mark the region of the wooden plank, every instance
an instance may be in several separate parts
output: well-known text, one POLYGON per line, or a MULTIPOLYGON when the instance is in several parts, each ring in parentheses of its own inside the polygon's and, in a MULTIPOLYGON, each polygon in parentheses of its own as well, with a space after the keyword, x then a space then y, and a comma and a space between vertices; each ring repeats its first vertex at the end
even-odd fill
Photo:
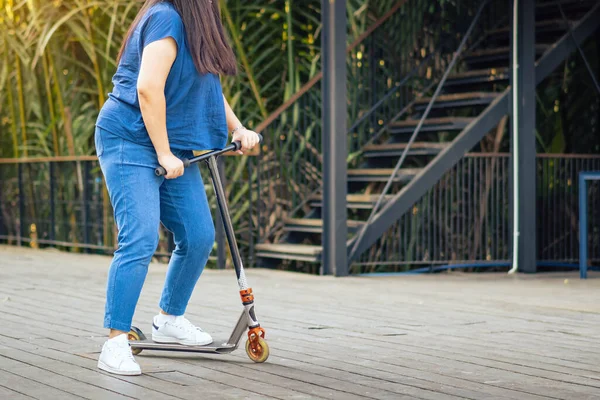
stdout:
MULTIPOLYGON (((439 95, 436 99, 436 103, 448 102, 466 100, 487 99, 492 100, 499 96, 500 93, 494 92, 468 92, 464 93, 447 94, 439 95)), ((417 104, 425 103, 429 103, 432 97, 422 97, 415 100, 417 104)))
MULTIPOLYGON (((391 176, 394 170, 395 169, 379 168, 363 168, 359 169, 349 169, 347 172, 349 176, 391 176)), ((421 170, 418 168, 401 168, 398 172, 397 176, 408 175, 415 175, 421 170)))
POLYGON ((20 392, 0 385, 0 398, 5 399, 16 400, 33 399, 35 398, 20 392))
MULTIPOLYGON (((440 117, 438 118, 429 118, 424 120, 424 125, 449 125, 459 123, 463 124, 467 124, 471 122, 474 118, 462 117, 440 117)), ((420 120, 412 119, 408 119, 406 120, 396 121, 389 124, 390 127, 415 127, 419 124, 420 120)))
MULTIPOLYGON (((284 220, 286 224, 314 227, 323 227, 323 219, 305 218, 288 218, 284 220)), ((364 224, 364 221, 351 220, 347 220, 347 225, 354 228, 358 227, 364 224)))
MULTIPOLYGON (((33 379, 23 377, 19 374, 16 374, 6 369, 0 364, 0 385, 11 390, 13 389, 19 391, 17 392, 23 395, 38 399, 47 398, 52 398, 70 400, 81 399, 81 397, 64 391, 51 386, 46 385, 33 379)), ((0 362, 1 364, 4 357, 0 357, 0 362)))
MULTIPOLYGON (((241 378, 235 383, 246 389, 242 389, 233 386, 229 383, 223 383, 216 380, 210 380, 203 377, 194 376, 180 371, 173 371, 169 372, 160 372, 148 374, 160 381, 173 383, 178 385, 185 386, 184 391, 189 391, 188 387, 192 387, 203 398, 208 394, 216 398, 222 398, 226 394, 237 397, 230 398, 285 398, 304 399, 309 398, 307 395, 271 385, 261 385, 249 379, 241 378)), ((231 381, 221 374, 223 382, 231 381)), ((219 379, 216 375, 214 378, 219 379)))
MULTIPOLYGON (((43 385, 43 388, 38 385, 33 385, 40 388, 39 396, 43 399, 48 393, 55 393, 56 398, 79 398, 77 394, 85 394, 86 398, 91 399, 103 399, 107 398, 124 399, 132 397, 124 396, 115 391, 100 388, 94 384, 87 384, 58 372, 54 372, 48 369, 38 367, 31 363, 21 360, 27 360, 30 354, 26 353, 17 354, 18 352, 7 349, 0 349, 0 363, 2 370, 20 378, 17 382, 23 382, 23 379, 43 385), (13 358, 18 356, 20 360, 13 358)), ((43 357, 36 357, 37 361, 43 357)), ((38 398, 38 393, 33 396, 38 398)), ((22 385, 17 387, 23 389, 22 385)), ((61 367, 60 364, 55 367, 61 367)), ((27 382, 24 386, 28 386, 27 382)))
MULTIPOLYGON (((477 57, 495 55, 501 55, 505 54, 508 56, 510 53, 510 47, 496 47, 498 48, 482 49, 468 52, 464 55, 469 58, 473 58, 477 57)), ((540 44, 536 44, 536 52, 540 53, 544 52, 551 47, 550 45, 540 44)))
MULTIPOLYGON (((197 379, 201 387, 205 384, 209 388, 204 388, 199 392, 197 388, 185 388, 178 384, 157 379, 152 375, 161 372, 156 368, 151 368, 150 375, 146 375, 131 377, 112 375, 99 370, 95 367, 97 354, 92 358, 81 357, 54 350, 36 348, 34 344, 16 342, 11 344, 13 349, 23 353, 23 357, 39 357, 37 353, 51 361, 42 361, 43 365, 61 366, 60 373, 68 373, 79 380, 89 380, 93 384, 97 384, 137 398, 168 398, 197 399, 199 394, 205 394, 211 399, 226 398, 271 398, 263 394, 260 394, 227 385, 223 385, 207 380, 197 379)), ((160 363, 162 371, 168 371, 171 366, 164 366, 165 362, 161 360, 151 360, 151 363, 146 363, 144 358, 137 358, 144 370, 149 370, 148 365, 160 363)))
MULTIPOLYGON (((347 196, 347 202, 376 202, 379 196, 379 195, 356 194, 350 194, 348 195, 347 196)), ((320 201, 322 201, 322 195, 318 194, 311 197, 311 200, 320 201)), ((390 196, 385 196, 388 197, 390 196)))
POLYGON ((448 79, 459 79, 473 77, 483 77, 488 76, 492 77, 498 75, 504 75, 511 72, 508 67, 503 67, 499 68, 489 68, 476 70, 472 70, 455 73, 450 75, 448 79))
MULTIPOLYGON (((402 150, 407 147, 408 143, 387 143, 383 144, 374 144, 365 146, 363 150, 366 151, 373 151, 396 150, 402 150)), ((428 142, 414 142, 410 147, 410 149, 437 149, 441 150, 448 146, 448 143, 428 142)))
POLYGON ((310 255, 316 255, 320 254, 322 250, 321 246, 302 245, 284 244, 258 244, 255 246, 256 250, 268 251, 272 252, 285 253, 299 254, 310 255))

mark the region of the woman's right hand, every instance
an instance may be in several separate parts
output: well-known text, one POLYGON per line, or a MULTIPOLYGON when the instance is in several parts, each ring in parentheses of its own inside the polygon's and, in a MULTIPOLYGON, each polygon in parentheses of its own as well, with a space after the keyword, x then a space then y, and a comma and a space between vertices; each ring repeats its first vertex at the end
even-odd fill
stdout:
POLYGON ((158 163, 168 172, 165 176, 166 179, 174 179, 184 174, 184 166, 183 161, 175 156, 171 153, 166 153, 168 154, 158 155, 158 163))

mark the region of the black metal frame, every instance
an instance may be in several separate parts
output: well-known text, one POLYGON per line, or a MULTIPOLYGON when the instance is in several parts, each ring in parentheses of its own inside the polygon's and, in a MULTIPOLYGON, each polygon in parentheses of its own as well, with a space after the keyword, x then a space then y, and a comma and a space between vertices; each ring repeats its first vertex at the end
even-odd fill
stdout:
MULTIPOLYGON (((373 219, 370 224, 365 226, 363 237, 360 244, 354 248, 354 238, 347 242, 347 250, 349 254, 354 249, 353 260, 377 241, 395 222, 402 215, 407 211, 440 179, 447 170, 451 168, 491 130, 497 125, 501 118, 509 113, 511 89, 509 87, 487 107, 481 115, 461 132, 449 147, 445 149, 433 160, 409 183, 398 193, 392 197, 373 219)), ((566 34, 537 61, 535 68, 535 78, 536 86, 555 70, 576 47, 576 44, 581 43, 597 29, 600 18, 600 3, 589 12, 573 27, 572 32, 566 34)))
MULTIPOLYGON (((511 120, 516 120, 518 132, 518 152, 514 151, 515 141, 515 133, 512 129, 511 140, 511 162, 516 156, 519 161, 518 178, 518 206, 513 202, 515 197, 511 196, 510 208, 519 214, 519 227, 513 228, 518 248, 517 261, 520 272, 535 273, 537 269, 536 230, 536 144, 535 134, 536 120, 535 49, 535 0, 530 1, 518 1, 518 27, 512 26, 512 38, 516 32, 517 54, 517 74, 511 74, 511 87, 516 87, 518 95, 518 118, 513 114, 514 106, 511 100, 511 120)), ((514 176, 513 170, 510 177, 514 176)))
POLYGON ((416 139, 420 131, 444 85, 448 76, 453 69, 458 59, 462 53, 468 40, 484 9, 488 4, 490 0, 485 0, 480 6, 470 25, 462 39, 450 63, 439 82, 433 95, 428 103, 426 108, 421 117, 418 124, 410 138, 401 156, 397 162, 394 169, 377 201, 372 210, 367 221, 353 242, 352 248, 348 257, 351 262, 355 258, 356 252, 360 245, 367 228, 371 222, 373 217, 377 212, 384 198, 387 194, 390 188, 412 145, 416 139))
POLYGON ((346 205, 347 183, 347 153, 346 120, 347 116, 346 93, 346 50, 344 45, 346 41, 346 6, 345 1, 337 0, 322 0, 322 19, 323 23, 322 40, 322 60, 323 82, 322 89, 323 147, 323 236, 322 240, 323 250, 321 274, 334 274, 338 276, 344 276, 348 274, 347 252, 345 246, 347 238, 347 216, 346 205))

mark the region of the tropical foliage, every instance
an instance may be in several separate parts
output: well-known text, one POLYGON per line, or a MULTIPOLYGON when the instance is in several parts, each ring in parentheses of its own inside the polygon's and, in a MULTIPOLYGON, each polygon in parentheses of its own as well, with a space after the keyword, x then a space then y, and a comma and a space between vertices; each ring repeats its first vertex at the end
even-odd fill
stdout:
MULTIPOLYGON (((0 0, 0 147, 0 158, 94 155, 93 134, 96 117, 112 87, 111 79, 116 69, 115 59, 124 34, 143 2, 126 0, 0 0)), ((224 78, 222 82, 225 93, 239 117, 250 127, 256 126, 320 70, 320 0, 295 1, 285 0, 265 0, 254 2, 235 0, 220 0, 222 16, 240 65, 238 76, 224 78)), ((248 230, 249 187, 246 180, 250 157, 243 157, 226 163, 229 189, 236 189, 230 201, 238 231, 248 230)), ((79 164, 61 169, 66 178, 58 187, 63 218, 69 221, 65 240, 75 241, 78 229, 74 207, 83 191, 85 169, 79 164)), ((389 8, 390 0, 379 1, 375 7, 367 0, 347 1, 349 20, 349 42, 360 35, 377 16, 389 8)), ((5 167, 1 172, 6 185, 2 187, 6 212, 17 190, 16 169, 5 167)), ((31 201, 37 196, 32 182, 47 182, 50 171, 28 167, 24 172, 31 201)), ((108 229, 110 212, 105 192, 103 196, 104 244, 111 244, 115 233, 108 229)), ((24 210, 33 218, 45 209, 32 205, 24 210)), ((16 223, 15 214, 6 219, 12 224, 16 223)))
MULTIPOLYGON (((142 2, 125 0, 0 0, 0 55, 2 59, 0 74, 0 155, 4 157, 77 155, 92 154, 94 121, 111 88, 111 78, 116 68, 115 59, 124 34, 142 2)), ((240 75, 223 79, 224 91, 243 121, 255 126, 319 70, 320 1, 265 0, 254 2, 235 0, 221 0, 221 6, 224 23, 229 33, 240 64, 240 75)), ((369 1, 348 1, 352 38, 361 33, 368 23, 369 1)))

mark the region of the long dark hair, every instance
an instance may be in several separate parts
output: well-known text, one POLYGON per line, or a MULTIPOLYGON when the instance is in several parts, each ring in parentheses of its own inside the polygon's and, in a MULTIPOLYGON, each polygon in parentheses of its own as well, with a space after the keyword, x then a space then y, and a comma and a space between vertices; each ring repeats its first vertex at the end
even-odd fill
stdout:
POLYGON ((188 47, 193 59, 196 68, 200 74, 209 73, 231 75, 235 75, 237 71, 237 62, 232 49, 228 42, 221 20, 220 10, 218 4, 219 0, 146 0, 126 34, 117 58, 120 61, 126 45, 133 32, 147 11, 153 6, 162 2, 172 3, 182 19, 186 33, 188 47))

